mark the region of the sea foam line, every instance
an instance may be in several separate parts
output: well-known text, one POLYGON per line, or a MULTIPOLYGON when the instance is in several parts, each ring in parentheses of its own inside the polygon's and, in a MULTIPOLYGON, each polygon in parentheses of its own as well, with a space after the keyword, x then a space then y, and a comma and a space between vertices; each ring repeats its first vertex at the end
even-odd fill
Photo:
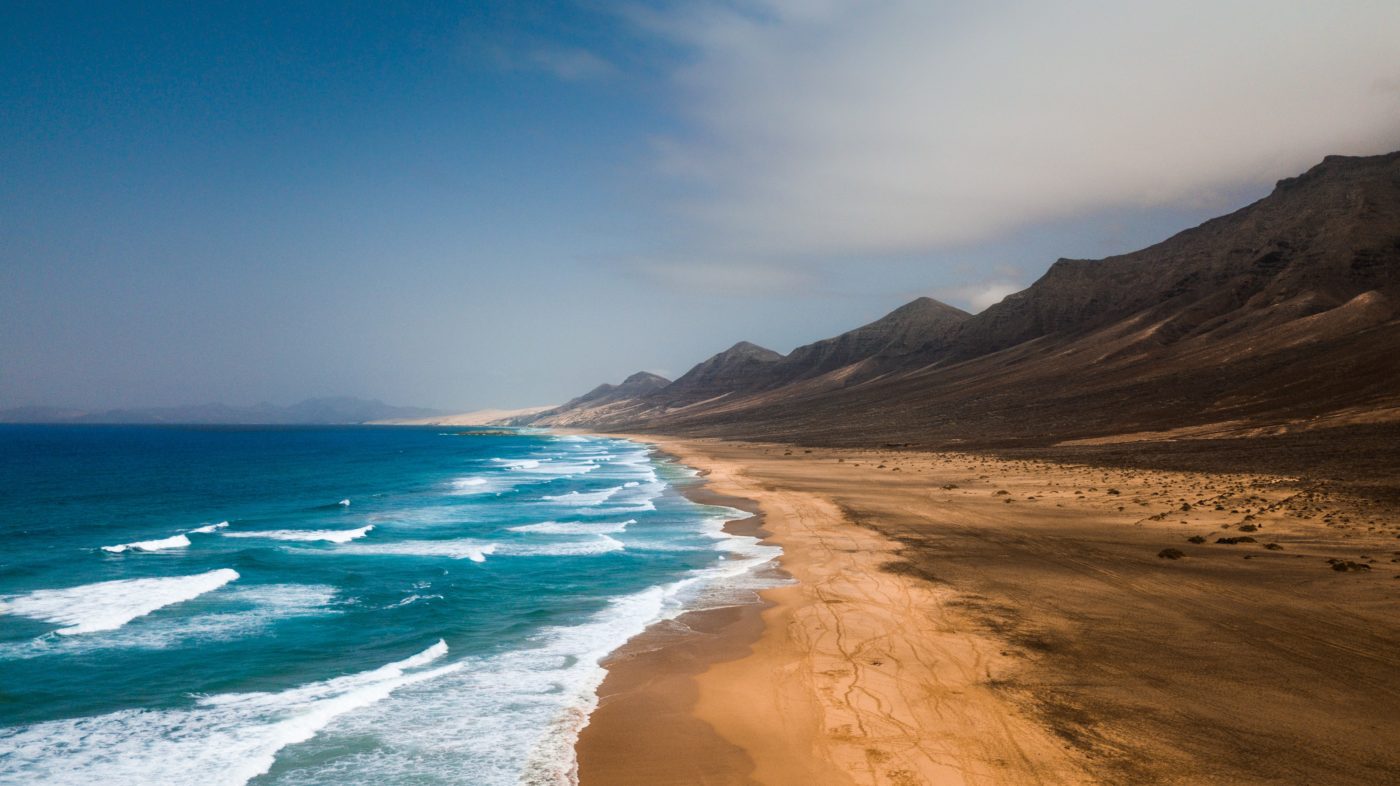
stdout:
POLYGON ((381 748, 352 760, 353 771, 364 782, 403 782, 443 780, 493 786, 576 784, 575 742, 598 703, 597 688, 607 674, 600 662, 650 626, 694 608, 707 608, 739 602, 738 594, 774 584, 756 577, 756 571, 779 553, 776 547, 759 545, 757 538, 722 533, 722 521, 745 516, 722 512, 707 516, 702 526, 732 541, 732 557, 712 567, 693 571, 674 581, 610 600, 607 606, 578 625, 547 628, 536 637, 535 646, 471 662, 470 667, 432 683, 407 688, 368 711, 343 718, 330 733, 346 741, 375 739, 381 748), (515 722, 504 726, 495 720, 508 711, 515 722))
POLYGON ((189 538, 184 534, 178 534, 167 538, 145 541, 141 541, 118 545, 102 546, 102 550, 111 553, 121 553, 129 551, 151 552, 179 548, 185 548, 191 545, 189 538))
POLYGON ((592 535, 617 534, 625 531, 628 526, 636 523, 635 518, 620 522, 563 522, 549 521, 533 524, 514 526, 507 529, 516 532, 561 535, 592 535))
POLYGON ((157 650, 206 642, 231 640, 260 634, 275 623, 288 618, 339 614, 340 610, 333 607, 338 589, 327 585, 271 584, 234 588, 220 594, 207 610, 190 616, 176 615, 158 620, 146 620, 95 636, 59 636, 45 635, 25 641, 14 641, 0 644, 0 659, 21 659, 119 649, 138 649, 157 650))
POLYGON ((317 542, 346 543, 364 537, 375 527, 371 524, 359 528, 346 530, 278 530, 235 532, 222 532, 223 537, 261 539, 298 542, 317 542))
POLYGON ((500 542, 487 542, 471 539, 423 540, 373 544, 354 544, 326 553, 383 556, 440 557, 454 559, 466 559, 477 563, 485 562, 488 556, 532 557, 537 556, 590 556, 625 550, 625 544, 607 534, 597 534, 587 540, 577 540, 543 544, 500 542))
POLYGON ((487 556, 495 552, 497 548, 495 544, 466 539, 432 540, 404 541, 369 545, 365 544, 355 544, 323 553, 328 554, 345 554, 379 556, 441 557, 453 559, 465 559, 475 562, 484 562, 487 556))
POLYGON ((60 786, 100 783, 169 785, 198 783, 202 786, 239 786, 268 771, 282 748, 309 740, 336 718, 382 701, 398 689, 458 671, 462 662, 426 669, 449 652, 442 640, 411 657, 369 671, 307 684, 279 692, 224 694, 197 698, 193 707, 167 710, 125 710, 98 716, 46 722, 12 731, 0 731, 0 745, 8 754, 0 759, 0 783, 42 783, 60 786))
POLYGON ((584 507, 596 506, 606 501, 623 489, 622 485, 613 488, 592 492, 583 492, 573 491, 560 495, 544 495, 541 499, 555 504, 584 507))
MULTIPOLYGON (((364 711, 346 714, 321 734, 327 745, 362 747, 342 760, 337 772, 353 772, 359 782, 463 782, 480 786, 559 785, 576 783, 577 769, 574 746, 598 700, 597 689, 606 673, 599 662, 649 626, 693 608, 740 603, 739 594, 775 583, 756 571, 779 553, 777 547, 761 545, 756 538, 722 532, 723 521, 748 515, 715 508, 698 508, 699 526, 715 538, 714 548, 726 552, 719 564, 687 574, 672 582, 617 598, 579 624, 546 629, 528 646, 495 656, 469 659, 467 667, 439 679, 406 687, 364 711), (498 722, 509 713, 512 724, 498 722)), ((433 548, 506 548, 504 543, 438 541, 433 548)), ((422 544, 351 544, 326 553, 340 553, 348 549, 377 549, 387 545, 420 549, 422 544)), ((337 782, 332 775, 316 784, 337 782)), ((594 508, 571 512, 592 514, 594 508)))
POLYGON ((109 546, 101 546, 102 550, 111 553, 121 553, 129 551, 151 552, 179 548, 185 548, 191 545, 188 534, 210 534, 229 525, 227 520, 216 524, 204 525, 190 530, 186 533, 177 534, 166 538, 149 540, 109 546))
POLYGON ((0 614, 8 613, 67 626, 55 631, 62 635, 82 634, 116 629, 135 619, 161 608, 186 601, 217 589, 239 578, 237 571, 225 568, 188 576, 116 580, 60 589, 46 589, 0 599, 0 614))

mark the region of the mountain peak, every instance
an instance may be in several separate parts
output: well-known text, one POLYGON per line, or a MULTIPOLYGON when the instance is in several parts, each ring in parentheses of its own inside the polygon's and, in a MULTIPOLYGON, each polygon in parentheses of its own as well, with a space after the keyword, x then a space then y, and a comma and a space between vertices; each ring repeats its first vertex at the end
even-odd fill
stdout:
POLYGON ((650 372, 642 371, 629 375, 618 388, 630 390, 641 388, 652 389, 660 389, 671 382, 666 378, 650 372))
POLYGON ((751 359, 766 362, 782 359, 782 354, 747 341, 740 341, 717 355, 710 360, 725 359, 751 359))
POLYGON ((895 309, 879 319, 865 326, 869 328, 895 324, 906 324, 912 321, 916 321, 929 324, 943 322, 958 323, 970 317, 970 313, 930 297, 922 296, 895 309))

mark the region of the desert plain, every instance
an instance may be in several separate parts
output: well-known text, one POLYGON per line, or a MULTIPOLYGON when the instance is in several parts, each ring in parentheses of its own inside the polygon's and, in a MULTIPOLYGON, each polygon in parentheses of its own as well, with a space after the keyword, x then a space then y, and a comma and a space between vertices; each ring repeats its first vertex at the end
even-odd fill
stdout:
POLYGON ((690 615, 641 637, 611 659, 599 706, 578 744, 581 783, 814 784, 1380 784, 1400 778, 1400 520, 1391 505, 1342 485, 1264 472, 1180 471, 971 453, 822 448, 650 435, 644 438, 706 474, 706 493, 742 500, 761 516, 728 526, 754 528, 784 549, 779 565, 789 581, 763 592, 757 604, 690 615))

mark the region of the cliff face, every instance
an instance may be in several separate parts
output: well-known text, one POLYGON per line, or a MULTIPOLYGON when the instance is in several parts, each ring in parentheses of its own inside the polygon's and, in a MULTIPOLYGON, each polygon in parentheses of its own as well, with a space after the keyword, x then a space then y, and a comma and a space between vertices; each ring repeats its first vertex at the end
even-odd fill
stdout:
POLYGON ((861 328, 781 355, 744 342, 704 362, 670 385, 638 398, 625 410, 588 422, 601 427, 858 444, 887 441, 939 444, 1029 444, 1081 439, 1131 431, 1291 428, 1335 421, 1358 422, 1400 406, 1400 153, 1361 158, 1330 157, 1300 176, 1282 181, 1261 201, 1136 252, 1100 260, 1059 260, 1033 285, 974 316, 923 298, 861 328))

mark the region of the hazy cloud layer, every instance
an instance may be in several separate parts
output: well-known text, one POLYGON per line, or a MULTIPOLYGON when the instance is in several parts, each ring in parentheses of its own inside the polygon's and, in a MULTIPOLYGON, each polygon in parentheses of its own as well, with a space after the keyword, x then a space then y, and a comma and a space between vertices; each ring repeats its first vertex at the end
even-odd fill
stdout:
POLYGON ((790 293, 811 290, 813 283, 812 275, 789 267, 758 262, 720 263, 699 260, 665 261, 646 259, 637 262, 630 267, 645 279, 672 289, 718 295, 768 296, 777 293, 790 293))
POLYGON ((1023 285, 1007 280, 993 280, 940 292, 936 294, 941 299, 966 304, 971 313, 977 313, 999 302, 1007 296, 1022 289, 1023 285))
POLYGON ((846 1, 755 0, 679 6, 666 13, 634 13, 634 22, 687 48, 693 57, 673 75, 688 130, 657 140, 661 170, 687 186, 678 204, 700 233, 731 253, 787 256, 915 250, 976 241, 1028 223, 1064 219, 1108 206, 1179 206, 1208 200, 1221 191, 1296 173, 1329 153, 1372 154, 1400 146, 1400 4, 1393 0, 1302 3, 1248 2, 959 4, 924 0, 846 1))

